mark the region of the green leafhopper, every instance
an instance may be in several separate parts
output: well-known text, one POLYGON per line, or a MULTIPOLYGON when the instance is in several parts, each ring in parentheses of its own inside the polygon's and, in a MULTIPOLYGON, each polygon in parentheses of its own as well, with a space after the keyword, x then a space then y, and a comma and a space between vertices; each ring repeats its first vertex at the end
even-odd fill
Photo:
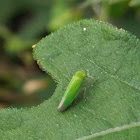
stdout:
POLYGON ((83 80, 86 76, 86 72, 83 70, 79 70, 81 71, 76 72, 72 78, 64 94, 64 96, 63 96, 61 101, 58 107, 59 110, 62 111, 64 110, 70 105, 77 95, 80 88, 83 80))

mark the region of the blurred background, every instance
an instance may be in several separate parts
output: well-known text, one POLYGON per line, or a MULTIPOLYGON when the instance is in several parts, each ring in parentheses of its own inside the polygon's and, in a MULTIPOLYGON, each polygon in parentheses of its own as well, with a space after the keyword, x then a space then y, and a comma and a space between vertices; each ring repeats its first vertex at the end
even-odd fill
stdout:
POLYGON ((113 25, 123 29, 127 30, 133 34, 138 38, 140 38, 140 0, 19 0, 0 0, 0 109, 10 107, 14 107, 18 108, 35 106, 47 99, 52 95, 55 90, 57 84, 49 75, 42 71, 33 59, 32 50, 31 46, 35 44, 44 37, 57 30, 67 24, 76 21, 83 19, 95 19, 108 22, 113 25))

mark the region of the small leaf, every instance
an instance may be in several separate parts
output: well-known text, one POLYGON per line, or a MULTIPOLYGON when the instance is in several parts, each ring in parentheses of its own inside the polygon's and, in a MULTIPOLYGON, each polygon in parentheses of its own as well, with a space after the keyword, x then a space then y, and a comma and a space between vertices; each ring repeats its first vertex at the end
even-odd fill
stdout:
POLYGON ((139 131, 140 127, 140 42, 136 37, 125 31, 116 28, 103 22, 91 20, 85 20, 69 25, 41 40, 34 48, 34 57, 38 62, 42 69, 51 74, 54 79, 58 82, 58 85, 55 92, 51 98, 38 106, 30 109, 23 109, 19 110, 15 109, 5 109, 0 111, 0 137, 5 140, 10 139, 24 139, 49 139, 56 140, 91 139, 97 139, 99 140, 104 139, 108 140, 115 139, 139 139, 140 135, 139 131), (86 100, 84 100, 82 91, 69 109, 62 113, 57 110, 57 107, 62 97, 63 93, 73 74, 80 69, 86 70, 88 75, 85 81, 86 87, 86 100), (88 82, 88 78, 95 80, 97 82, 88 82))

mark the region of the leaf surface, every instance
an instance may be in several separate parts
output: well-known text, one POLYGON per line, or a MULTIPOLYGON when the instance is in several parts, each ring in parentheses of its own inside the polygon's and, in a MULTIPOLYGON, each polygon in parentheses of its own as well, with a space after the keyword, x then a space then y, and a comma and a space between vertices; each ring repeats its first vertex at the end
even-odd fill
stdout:
POLYGON ((140 60, 140 41, 134 36, 124 30, 120 30, 106 23, 92 20, 85 20, 74 23, 63 28, 41 40, 34 48, 34 57, 38 62, 41 68, 52 75, 52 76, 58 83, 56 90, 52 97, 48 100, 36 107, 33 107, 29 109, 23 109, 19 110, 15 109, 5 109, 0 112, 0 135, 2 139, 6 140, 10 138, 13 139, 49 139, 57 140, 90 139, 100 140, 129 139, 127 138, 138 139, 140 136, 140 60), (86 89, 86 101, 83 97, 84 92, 81 90, 79 95, 69 109, 62 113, 57 110, 57 107, 64 93, 64 90, 75 72, 82 69, 87 71, 87 76, 84 82, 86 89))

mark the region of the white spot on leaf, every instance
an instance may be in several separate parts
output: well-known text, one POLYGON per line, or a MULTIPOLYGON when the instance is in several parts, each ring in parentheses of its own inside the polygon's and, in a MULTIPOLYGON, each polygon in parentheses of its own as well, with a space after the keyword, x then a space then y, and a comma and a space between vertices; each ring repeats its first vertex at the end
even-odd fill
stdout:
POLYGON ((83 31, 86 31, 86 28, 84 26, 83 31))

